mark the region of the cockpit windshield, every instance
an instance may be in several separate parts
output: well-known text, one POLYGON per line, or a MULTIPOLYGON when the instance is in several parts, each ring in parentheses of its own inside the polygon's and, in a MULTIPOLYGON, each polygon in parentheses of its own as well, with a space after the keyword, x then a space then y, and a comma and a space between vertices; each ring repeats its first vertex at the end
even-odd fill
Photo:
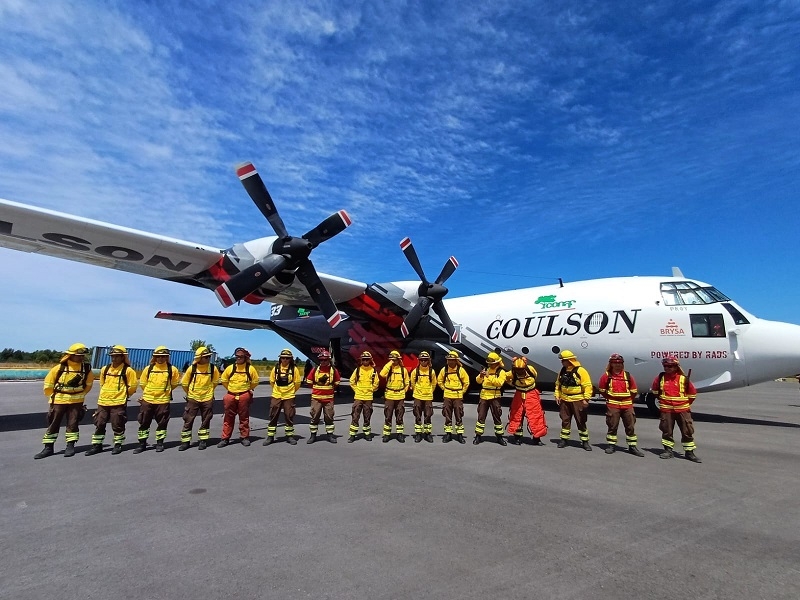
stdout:
POLYGON ((688 305, 695 305, 712 304, 718 302, 729 301, 730 299, 713 287, 702 287, 695 283, 690 281, 682 282, 662 282, 660 288, 663 301, 665 306, 688 305))

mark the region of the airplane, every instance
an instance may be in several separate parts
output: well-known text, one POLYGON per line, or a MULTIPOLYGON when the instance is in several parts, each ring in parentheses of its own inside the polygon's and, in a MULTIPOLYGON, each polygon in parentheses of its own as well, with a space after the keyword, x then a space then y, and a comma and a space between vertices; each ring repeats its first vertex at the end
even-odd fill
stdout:
POLYGON ((446 282, 459 265, 451 256, 433 283, 427 279, 410 238, 402 239, 400 247, 419 279, 370 284, 317 272, 309 258, 312 250, 353 224, 345 210, 336 212, 300 237, 291 236, 253 163, 244 163, 236 168, 244 188, 276 234, 220 249, 0 199, 0 246, 26 252, 33 252, 210 289, 226 308, 241 301, 253 304, 271 303, 270 318, 261 319, 158 311, 156 318, 248 330, 264 329, 275 332, 308 357, 329 349, 345 377, 355 369, 362 351, 370 351, 379 366, 386 363, 390 350, 400 350, 407 368, 415 367, 417 353, 428 350, 438 371, 448 350, 457 350, 472 378, 482 369, 488 352, 499 352, 507 368, 515 356, 524 356, 537 368, 539 388, 552 389, 561 366, 558 353, 571 349, 597 382, 611 353, 622 354, 641 391, 639 401, 656 410, 655 398, 647 392, 666 355, 677 356, 699 392, 734 389, 800 373, 800 326, 757 318, 710 284, 686 277, 675 267, 671 276, 636 276, 586 280, 448 299, 445 309, 446 282))

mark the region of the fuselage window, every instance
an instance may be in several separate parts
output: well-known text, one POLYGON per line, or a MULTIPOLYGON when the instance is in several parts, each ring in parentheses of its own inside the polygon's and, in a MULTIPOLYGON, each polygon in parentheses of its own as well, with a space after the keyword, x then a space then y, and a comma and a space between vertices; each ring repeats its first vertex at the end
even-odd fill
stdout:
POLYGON ((691 314, 690 318, 692 333, 692 337, 725 337, 725 332, 723 314, 691 314))
POLYGON ((734 320, 735 324, 740 325, 749 324, 749 320, 739 311, 735 307, 725 301, 722 305, 730 313, 734 320))
POLYGON ((712 287, 701 287, 694 282, 688 281, 683 282, 667 282, 661 283, 660 288, 664 306, 689 305, 701 305, 727 301, 730 300, 723 294, 712 287))

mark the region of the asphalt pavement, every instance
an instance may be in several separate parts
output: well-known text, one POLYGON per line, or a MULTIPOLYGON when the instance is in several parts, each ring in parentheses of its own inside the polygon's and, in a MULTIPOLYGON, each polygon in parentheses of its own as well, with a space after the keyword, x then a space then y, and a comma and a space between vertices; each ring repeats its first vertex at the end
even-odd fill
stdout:
MULTIPOLYGON (((592 405, 588 419, 593 452, 581 450, 573 427, 573 446, 556 449, 560 425, 551 393, 543 394, 549 430, 544 446, 500 447, 489 434, 482 445, 443 443, 440 403, 434 405, 434 443, 364 441, 346 444, 351 398, 336 399, 338 445, 323 440, 308 446, 308 391, 298 396, 297 446, 281 442, 263 448, 269 387, 258 387, 253 414, 253 445, 216 448, 221 428, 221 404, 216 402, 210 449, 178 452, 182 402, 174 402, 166 452, 131 453, 136 444, 136 401, 131 406, 124 453, 111 456, 109 427, 105 452, 86 458, 93 427, 85 417, 76 456, 65 460, 62 428, 54 457, 35 461, 32 456, 41 449, 46 405, 39 382, 2 382, 0 396, 0 599, 91 598, 120 600, 249 598, 392 599, 646 599, 651 598, 800 599, 800 445, 800 393, 796 383, 774 382, 740 390, 700 395, 694 406, 699 465, 680 458, 661 460, 658 421, 637 408, 637 430, 644 459, 620 451, 606 456, 603 404, 592 405)), ((477 406, 471 397, 464 423, 471 441, 477 406)), ((382 406, 378 401, 371 426, 380 435, 382 406)), ((413 417, 407 404, 406 431, 413 433, 413 417)))

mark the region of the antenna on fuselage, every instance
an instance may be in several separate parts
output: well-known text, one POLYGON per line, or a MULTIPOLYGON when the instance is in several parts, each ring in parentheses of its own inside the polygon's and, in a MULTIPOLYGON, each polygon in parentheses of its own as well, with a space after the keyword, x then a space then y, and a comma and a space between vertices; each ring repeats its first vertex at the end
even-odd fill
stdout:
POLYGON ((681 278, 685 278, 685 277, 680 268, 676 266, 672 266, 672 276, 674 277, 681 278))
POLYGON ((559 281, 559 286, 563 288, 564 286, 562 278, 559 277, 558 279, 559 281))

